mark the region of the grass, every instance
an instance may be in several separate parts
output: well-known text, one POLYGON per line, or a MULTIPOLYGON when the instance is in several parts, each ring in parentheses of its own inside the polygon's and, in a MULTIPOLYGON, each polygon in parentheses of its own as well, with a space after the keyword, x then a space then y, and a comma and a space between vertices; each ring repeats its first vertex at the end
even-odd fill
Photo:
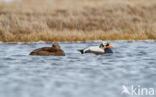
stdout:
POLYGON ((156 0, 22 0, 24 1, 7 3, 1 2, 0 5, 0 41, 7 42, 33 42, 41 40, 46 41, 76 41, 99 40, 135 40, 156 39, 156 0))

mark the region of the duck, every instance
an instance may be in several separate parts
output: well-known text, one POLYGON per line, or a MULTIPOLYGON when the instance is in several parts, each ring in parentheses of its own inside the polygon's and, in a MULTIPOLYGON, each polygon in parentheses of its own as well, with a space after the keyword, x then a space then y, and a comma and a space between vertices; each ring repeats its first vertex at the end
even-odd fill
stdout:
POLYGON ((44 47, 36 49, 29 53, 31 54, 28 55, 33 55, 46 56, 65 56, 65 55, 64 51, 63 51, 58 43, 53 43, 51 47, 44 47))
POLYGON ((81 54, 89 53, 93 53, 97 55, 102 54, 109 53, 113 53, 112 48, 114 47, 110 45, 109 42, 103 41, 102 42, 100 45, 101 46, 91 46, 84 49, 78 50, 81 54))

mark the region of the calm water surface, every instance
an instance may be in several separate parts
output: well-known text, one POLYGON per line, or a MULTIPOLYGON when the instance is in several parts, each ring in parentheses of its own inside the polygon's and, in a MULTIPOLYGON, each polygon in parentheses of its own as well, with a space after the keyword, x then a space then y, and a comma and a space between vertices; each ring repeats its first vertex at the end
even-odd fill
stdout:
MULTIPOLYGON (((76 50, 83 48, 94 45, 99 45, 101 42, 76 43, 59 43, 64 50, 67 56, 61 57, 63 56, 58 57, 54 56, 29 56, 28 54, 34 49, 41 47, 47 46, 51 46, 51 44, 45 43, 16 44, 4 43, 0 43, 0 97, 142 97, 142 96, 136 96, 121 94, 122 89, 122 85, 126 85, 128 87, 132 85, 141 87, 146 88, 154 88, 156 93, 156 42, 152 41, 134 41, 130 42, 126 41, 112 41, 110 44, 114 46, 113 50, 114 52, 112 55, 108 54, 102 55, 86 54, 82 55, 76 50)), ((150 96, 143 96, 146 97, 150 96)))

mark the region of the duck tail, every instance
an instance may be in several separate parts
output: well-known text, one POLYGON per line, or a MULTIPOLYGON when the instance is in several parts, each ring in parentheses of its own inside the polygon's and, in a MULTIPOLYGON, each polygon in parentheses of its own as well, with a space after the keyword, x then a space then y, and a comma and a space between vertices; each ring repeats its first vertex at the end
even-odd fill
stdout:
POLYGON ((81 54, 84 54, 83 50, 77 50, 80 51, 81 54))

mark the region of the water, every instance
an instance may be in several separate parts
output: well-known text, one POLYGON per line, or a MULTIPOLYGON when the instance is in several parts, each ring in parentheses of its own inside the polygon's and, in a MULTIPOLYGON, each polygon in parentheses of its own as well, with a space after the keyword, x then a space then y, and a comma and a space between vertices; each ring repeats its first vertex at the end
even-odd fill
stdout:
MULTIPOLYGON (((121 94, 122 85, 126 85, 128 87, 131 85, 139 86, 145 88, 154 88, 156 92, 156 82, 155 84, 156 76, 156 41, 134 41, 130 42, 126 41, 112 41, 110 44, 114 46, 113 50, 114 52, 111 56, 110 54, 102 55, 97 56, 93 54, 89 54, 81 55, 77 50, 85 47, 99 44, 99 42, 77 43, 60 43, 61 47, 65 52, 67 56, 58 56, 60 57, 52 56, 29 56, 28 54, 34 49, 41 47, 47 46, 51 46, 51 44, 45 43, 16 44, 0 43, 0 97, 136 97, 131 95, 121 94)), ((142 96, 135 96, 138 97, 142 97, 142 96)), ((143 96, 146 97, 150 96, 143 96)))

